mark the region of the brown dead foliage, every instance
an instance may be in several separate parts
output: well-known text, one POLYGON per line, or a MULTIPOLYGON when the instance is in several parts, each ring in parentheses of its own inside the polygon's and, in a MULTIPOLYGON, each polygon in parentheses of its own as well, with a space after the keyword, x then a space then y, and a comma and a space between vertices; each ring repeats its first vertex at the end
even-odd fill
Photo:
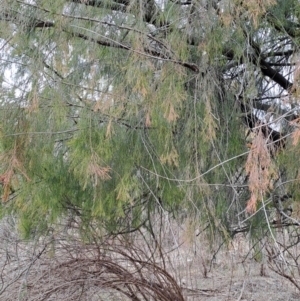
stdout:
POLYGON ((271 158, 271 150, 267 143, 268 141, 263 132, 261 126, 257 131, 252 142, 251 148, 247 159, 245 168, 247 173, 249 177, 249 189, 251 193, 251 196, 247 204, 247 208, 246 208, 248 212, 256 212, 257 201, 268 192, 272 185, 272 181, 275 173, 271 158))

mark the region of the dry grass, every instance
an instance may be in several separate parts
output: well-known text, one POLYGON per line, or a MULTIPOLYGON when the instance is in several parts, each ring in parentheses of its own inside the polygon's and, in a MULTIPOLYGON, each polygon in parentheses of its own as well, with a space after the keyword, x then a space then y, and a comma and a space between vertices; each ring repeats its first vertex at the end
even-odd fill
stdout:
POLYGON ((1 272, 0 285, 0 300, 37 300, 87 300, 91 301, 108 300, 204 300, 209 301, 254 300, 299 300, 300 296, 297 288, 299 276, 297 263, 299 252, 297 244, 288 249, 279 243, 284 242, 286 247, 290 233, 281 233, 278 237, 277 245, 266 240, 260 242, 260 248, 252 249, 247 237, 241 234, 225 245, 220 239, 210 243, 204 232, 199 236, 190 226, 177 225, 173 222, 165 221, 159 235, 155 240, 145 232, 136 233, 126 237, 118 237, 98 240, 98 242, 83 244, 76 231, 55 231, 46 238, 28 242, 22 241, 17 234, 15 220, 7 219, 0 224, 0 268, 1 272))

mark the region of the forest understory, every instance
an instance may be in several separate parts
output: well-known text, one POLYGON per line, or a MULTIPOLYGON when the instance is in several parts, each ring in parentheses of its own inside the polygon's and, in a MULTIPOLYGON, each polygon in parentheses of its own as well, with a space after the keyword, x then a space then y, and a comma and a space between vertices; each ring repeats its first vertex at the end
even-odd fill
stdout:
POLYGON ((179 225, 167 219, 160 225, 159 236, 150 237, 148 232, 133 233, 125 236, 118 235, 101 238, 95 229, 93 243, 83 243, 74 224, 72 229, 61 226, 45 237, 32 241, 24 241, 18 236, 16 219, 8 218, 1 222, 0 233, 0 268, 1 274, 0 299, 8 301, 13 300, 90 300, 94 301, 107 300, 194 300, 213 301, 300 300, 299 269, 297 265, 299 255, 299 248, 297 244, 292 247, 283 248, 289 244, 289 232, 285 229, 277 230, 275 241, 265 239, 252 244, 248 236, 240 233, 226 242, 221 239, 210 240, 205 232, 201 233, 188 223, 179 225))

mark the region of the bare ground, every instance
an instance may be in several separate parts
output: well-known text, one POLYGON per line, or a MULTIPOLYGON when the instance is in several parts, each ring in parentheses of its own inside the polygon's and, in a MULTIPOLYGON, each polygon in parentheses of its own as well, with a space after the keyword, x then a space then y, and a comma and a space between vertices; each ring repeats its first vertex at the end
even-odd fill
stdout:
POLYGON ((200 275, 195 277, 194 282, 193 289, 187 288, 188 285, 182 285, 186 288, 183 290, 187 300, 216 301, 256 301, 260 300, 267 301, 293 301, 300 300, 300 294, 295 287, 291 285, 291 283, 273 272, 268 271, 266 276, 260 276, 260 268, 258 264, 250 264, 248 271, 244 271, 244 267, 238 266, 232 270, 228 269, 219 270, 218 272, 211 273, 205 278, 200 275))
MULTIPOLYGON (((177 262, 173 267, 177 278, 181 285, 186 300, 213 301, 291 301, 300 300, 300 290, 286 278, 274 272, 270 267, 274 269, 274 264, 267 263, 267 257, 258 262, 249 256, 249 251, 246 240, 238 238, 232 243, 231 248, 225 248, 214 256, 200 242, 196 248, 194 246, 192 253, 190 247, 181 246, 178 251, 178 254, 171 259, 172 263, 177 262)), ((300 278, 297 267, 293 270, 283 262, 281 266, 284 273, 295 280, 296 284, 300 285, 300 278)))

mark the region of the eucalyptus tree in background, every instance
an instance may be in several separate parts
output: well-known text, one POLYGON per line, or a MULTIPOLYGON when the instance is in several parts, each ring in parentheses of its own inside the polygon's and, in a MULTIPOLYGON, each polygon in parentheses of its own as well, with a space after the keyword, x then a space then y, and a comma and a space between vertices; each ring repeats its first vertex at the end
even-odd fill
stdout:
POLYGON ((1 125, 1 158, 2 214, 12 212, 20 217, 20 229, 27 235, 41 233, 62 218, 79 221, 81 229, 94 225, 108 233, 125 233, 144 227, 151 228, 150 221, 153 215, 173 214, 176 218, 195 217, 211 229, 216 229, 226 236, 232 229, 232 224, 261 227, 266 221, 264 210, 275 194, 281 196, 291 192, 294 199, 299 195, 298 172, 300 165, 298 100, 299 96, 299 70, 300 4, 297 0, 197 1, 155 0, 75 1, 41 1, 11 0, 1 2, 0 12, 1 28, 1 125), (249 214, 254 215, 242 223, 249 214))

